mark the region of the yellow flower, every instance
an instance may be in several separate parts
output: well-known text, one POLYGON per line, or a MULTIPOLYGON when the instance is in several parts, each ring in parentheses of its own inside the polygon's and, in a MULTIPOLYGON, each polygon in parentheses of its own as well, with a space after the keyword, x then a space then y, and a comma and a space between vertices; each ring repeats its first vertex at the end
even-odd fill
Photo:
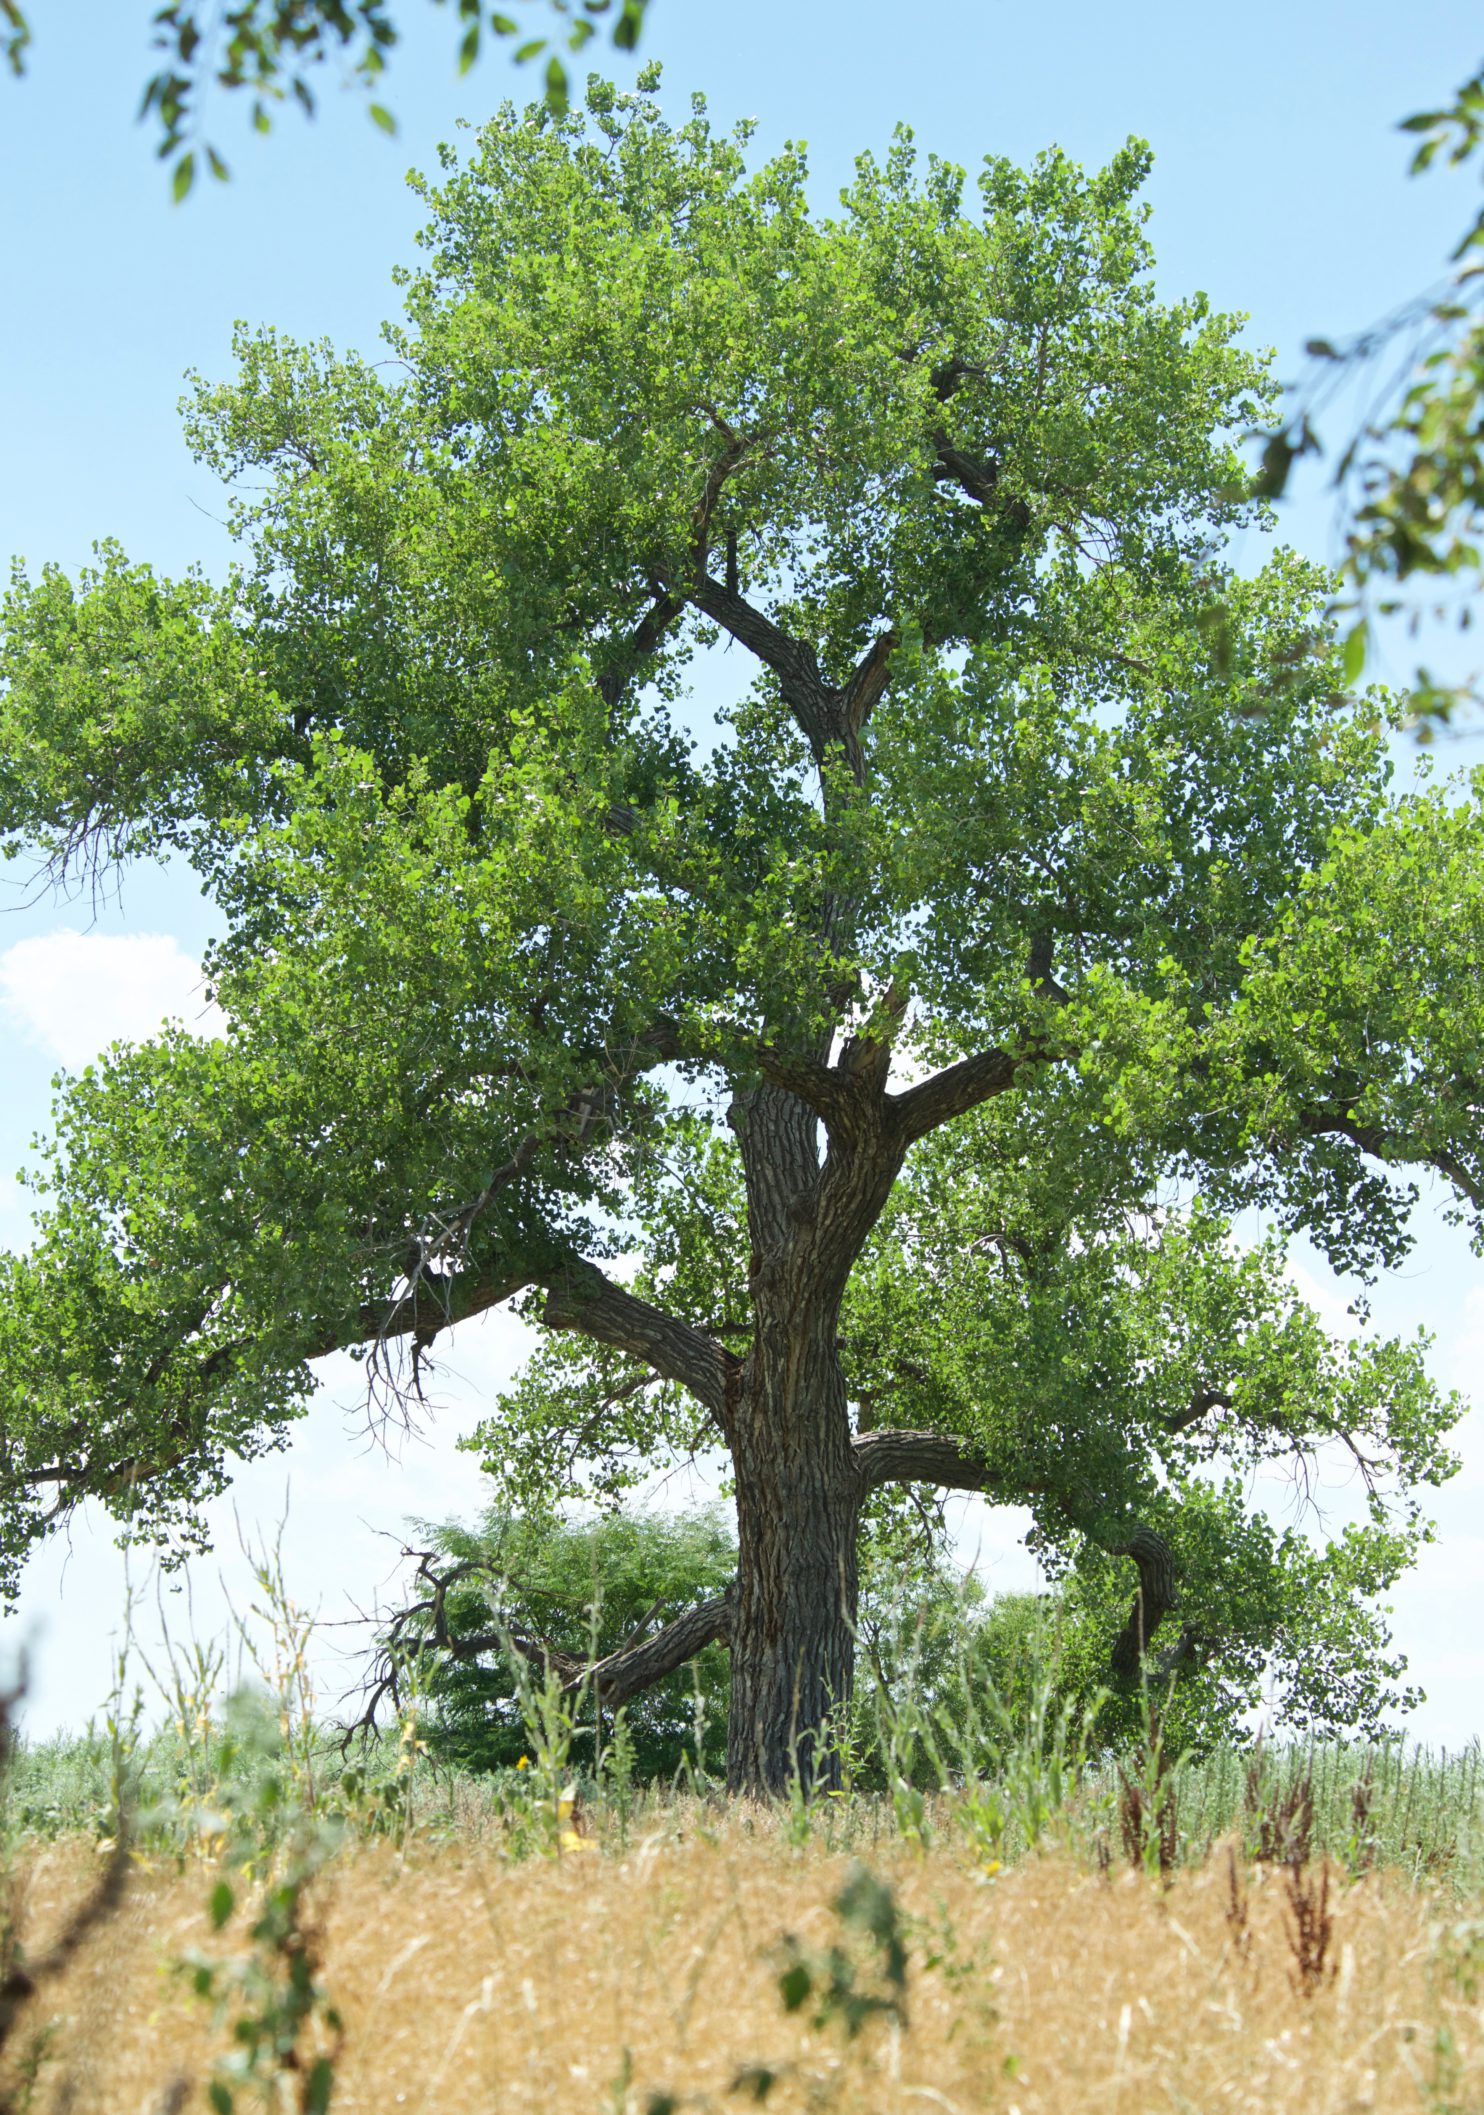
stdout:
POLYGON ((529 1757, 522 1753, 515 1766, 518 1771, 524 1771, 530 1767, 529 1757))
POLYGON ((981 1863, 980 1870, 985 1877, 992 1878, 1001 1871, 1001 1861, 995 1859, 981 1863))

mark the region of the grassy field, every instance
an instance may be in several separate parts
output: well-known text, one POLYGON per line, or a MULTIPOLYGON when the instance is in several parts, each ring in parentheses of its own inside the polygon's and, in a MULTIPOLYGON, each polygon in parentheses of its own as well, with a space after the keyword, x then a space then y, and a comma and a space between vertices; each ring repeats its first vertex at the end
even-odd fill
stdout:
POLYGON ((1475 2110, 1484 2105, 1484 1862, 1478 1753, 1435 1759, 1391 1749, 1220 1755, 1160 1772, 1155 1759, 1063 1770, 1024 1750, 978 1782, 927 1794, 909 1785, 764 1809, 602 1781, 575 1797, 546 1754, 501 1781, 431 1772, 407 1730, 347 1770, 335 1747, 263 1706, 167 1732, 128 1751, 119 1730, 14 1754, 7 1797, 7 1950, 30 1964, 35 1994, 0 2002, 6 2035, 3 2108, 33 2110, 532 2110, 534 2115, 678 2115, 678 2110, 1006 2111, 1475 2110), (116 1836, 120 1783, 133 1807, 132 1841, 116 1836), (83 1929, 79 1910, 116 1893, 83 1929))
POLYGON ((325 2115, 326 2110, 656 2115, 746 2110, 1033 2115, 1395 2110, 1474 2115, 1484 2107, 1484 1778, 1478 1747, 1447 1757, 1391 1745, 1222 1749, 1197 1760, 1163 1755, 1153 1722, 1135 1752, 1113 1758, 1038 1703, 949 1755, 927 1712, 896 1703, 849 1788, 759 1807, 725 1800, 694 1766, 665 1788, 637 1786, 620 1724, 598 1758, 580 1701, 521 1677, 528 1750, 517 1766, 480 1777, 434 1765, 415 1698, 371 1746, 342 1749, 318 1719, 306 1671, 309 1628, 266 1571, 267 1644, 253 1656, 258 1686, 222 1696, 220 1652, 173 1649, 151 1676, 159 1723, 152 1732, 125 1653, 110 1706, 87 1734, 37 1745, 0 1740, 0 2115, 325 2115))
MULTIPOLYGON (((1049 2111, 1471 2109, 1484 2104, 1484 2049, 1479 2008, 1484 1922, 1449 1891, 1384 1868, 1354 1879, 1315 1860, 1300 1869, 1216 1853, 1165 1878, 1128 1865, 1091 1866, 1064 1843, 986 1874, 951 1833, 922 1847, 885 1833, 865 1863, 830 1847, 823 1832, 794 1843, 772 1814, 713 1815, 684 1801, 620 1846, 510 1859, 492 1834, 347 1841, 305 1892, 299 1933, 321 2001, 256 2079, 222 2071, 236 2020, 265 1998, 239 1983, 225 2012, 196 1992, 200 1959, 231 1958, 246 1932, 212 1926, 213 1862, 152 1857, 136 1863, 119 1907, 86 1937, 12 2044, 13 2105, 122 2111, 204 2106, 213 2077, 242 2106, 305 2107, 316 2056, 333 2060, 333 2106, 345 2110, 653 2111, 736 2107, 1049 2111)), ((27 1947, 41 1955, 97 1880, 98 1853, 85 1839, 26 1844, 11 1869, 27 1947)), ((247 1920, 258 1898, 238 1874, 247 1920)))

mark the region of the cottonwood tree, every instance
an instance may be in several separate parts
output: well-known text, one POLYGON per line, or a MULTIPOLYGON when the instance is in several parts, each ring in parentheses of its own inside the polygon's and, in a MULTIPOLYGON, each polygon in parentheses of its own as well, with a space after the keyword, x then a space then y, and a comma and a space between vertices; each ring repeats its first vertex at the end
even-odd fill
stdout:
POLYGON ((1319 574, 1286 552, 1236 579, 1221 552, 1244 522, 1235 440, 1271 410, 1267 365, 1200 296, 1165 303, 1153 289, 1138 143, 1090 177, 1053 151, 1025 173, 992 156, 972 183, 901 136, 819 217, 796 148, 751 172, 745 142, 595 84, 584 117, 502 113, 424 194, 430 220, 385 361, 243 331, 234 381, 194 386, 188 437, 228 483, 243 564, 226 584, 163 580, 108 546, 82 580, 18 575, 5 608, 2 812, 9 833, 68 874, 166 851, 193 863, 223 920, 207 971, 228 1031, 120 1047, 62 1089, 33 1242, 0 1279, 4 1539, 9 1565, 83 1498, 180 1553, 238 1460, 287 1441, 325 1353, 358 1350, 375 1393, 406 1396, 449 1329, 514 1300, 548 1344, 471 1440, 508 1505, 610 1495, 677 1453, 726 1450, 740 1537, 736 1582, 596 1668, 610 1705, 717 1638, 730 1647, 729 1780, 764 1790, 833 1766, 819 1735, 851 1688, 861 1521, 894 1493, 964 1488, 1031 1508, 1045 1561, 1118 1584, 1107 1671, 1247 1683, 1277 1653, 1298 1708, 1361 1720, 1385 1699, 1383 1593, 1425 1533, 1416 1494, 1450 1472, 1449 1423, 1414 1345, 1330 1341, 1283 1275, 1279 1234, 1300 1230, 1359 1279, 1404 1257, 1413 1182, 1431 1170, 1478 1230, 1484 866, 1476 795, 1389 794, 1384 701, 1341 696, 1319 574), (1365 1515, 1319 1553, 1247 1499, 1253 1465, 1321 1466, 1333 1446, 1364 1481, 1365 1515), (1241 1251, 1224 1215, 1258 1206, 1278 1232, 1241 1251))

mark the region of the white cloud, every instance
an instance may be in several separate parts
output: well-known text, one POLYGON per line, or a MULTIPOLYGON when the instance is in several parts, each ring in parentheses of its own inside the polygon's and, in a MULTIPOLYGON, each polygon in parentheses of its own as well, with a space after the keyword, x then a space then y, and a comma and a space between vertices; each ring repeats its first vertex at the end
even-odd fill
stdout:
POLYGON ((74 1069, 87 1063, 116 1040, 138 1041, 155 1034, 166 1017, 177 1018, 198 1035, 221 1034, 223 1017, 206 999, 200 966, 169 934, 85 934, 67 929, 18 941, 0 955, 0 1002, 11 1020, 63 1064, 74 1069))
POLYGON ((1316 1270, 1290 1254, 1285 1255, 1281 1267, 1282 1273, 1305 1303, 1314 1310, 1323 1326, 1334 1337, 1344 1341, 1363 1334, 1362 1324, 1350 1307, 1350 1296, 1340 1280, 1315 1257, 1316 1270))

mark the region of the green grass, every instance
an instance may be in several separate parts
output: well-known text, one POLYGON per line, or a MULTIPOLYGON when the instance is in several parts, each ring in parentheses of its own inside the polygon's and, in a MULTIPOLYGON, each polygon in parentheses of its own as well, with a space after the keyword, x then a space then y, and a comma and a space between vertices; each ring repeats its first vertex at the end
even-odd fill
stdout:
MULTIPOLYGON (((1484 1752, 1478 1742, 1452 1753, 1394 1741, 1385 1743, 1231 1746, 1169 1766, 1153 1798, 1171 1787, 1175 1857, 1180 1864, 1200 1862, 1218 1839, 1241 1835, 1253 1853, 1280 1850, 1283 1829, 1303 1822, 1302 1789, 1310 1788, 1307 1848, 1354 1870, 1383 1867, 1452 1884, 1462 1893, 1484 1889, 1484 1752)), ((162 1847, 183 1835, 200 1808, 291 1812, 310 1799, 361 1835, 399 1831, 504 1836, 513 1852, 538 1848, 537 1833, 518 1825, 543 1796, 539 1769, 478 1774, 431 1763, 395 1733, 343 1753, 337 1734, 322 1727, 297 1735, 292 1772, 298 1791, 284 1784, 284 1747, 266 1698, 257 1707, 239 1703, 202 1741, 189 1742, 168 1725, 139 1738, 128 1767, 144 1832, 162 1847)), ((1036 1760, 1020 1752, 971 1774, 959 1756, 942 1785, 796 1800, 776 1818, 784 1832, 849 1849, 978 1826, 986 1855, 1011 1863, 1046 1834, 1062 1834, 1122 1861, 1125 1781, 1150 1775, 1147 1761, 1091 1756, 1080 1771, 1068 1768, 1059 1798, 1028 1797, 1036 1760)), ((0 1812, 8 1841, 114 1832, 116 1746, 108 1731, 94 1726, 81 1733, 15 1743, 0 1812)), ((600 1836, 643 1830, 672 1802, 676 1787, 624 1785, 575 1772, 587 1826, 600 1836)))

